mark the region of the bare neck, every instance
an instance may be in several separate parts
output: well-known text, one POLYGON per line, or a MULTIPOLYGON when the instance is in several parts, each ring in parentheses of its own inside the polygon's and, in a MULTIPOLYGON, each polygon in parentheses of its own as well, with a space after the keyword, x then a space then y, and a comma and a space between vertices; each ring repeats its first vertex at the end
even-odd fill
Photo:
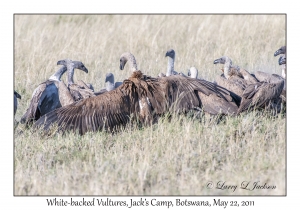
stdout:
POLYGON ((174 70, 174 59, 170 57, 168 57, 168 63, 166 76, 170 76, 174 70))
POLYGON ((195 69, 191 71, 191 78, 198 78, 198 73, 196 69, 195 69))
POLYGON ((131 70, 134 71, 138 71, 137 64, 134 56, 130 53, 125 53, 127 54, 124 54, 125 59, 126 57, 127 62, 130 67, 131 70))
POLYGON ((106 84, 106 90, 109 91, 116 89, 115 88, 115 87, 114 83, 113 83, 109 81, 107 81, 106 84))
POLYGON ((74 84, 73 78, 74 72, 74 68, 71 64, 67 64, 68 74, 68 85, 70 85, 74 84))
POLYGON ((286 64, 282 64, 282 77, 285 78, 286 78, 286 64))
POLYGON ((226 61, 224 65, 224 75, 227 80, 230 76, 229 74, 230 72, 231 65, 231 61, 226 61))
POLYGON ((62 67, 58 70, 51 76, 50 76, 49 80, 61 81, 59 80, 61 80, 61 76, 67 71, 67 67, 64 66, 62 67))

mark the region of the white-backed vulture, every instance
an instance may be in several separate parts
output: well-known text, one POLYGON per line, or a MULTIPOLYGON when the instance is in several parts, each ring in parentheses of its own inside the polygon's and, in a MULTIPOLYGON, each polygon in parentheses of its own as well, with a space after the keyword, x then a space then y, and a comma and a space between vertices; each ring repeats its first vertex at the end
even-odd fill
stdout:
POLYGON ((186 112, 195 108, 203 108, 204 111, 213 114, 235 114, 238 108, 230 92, 223 88, 217 85, 204 80, 194 79, 177 75, 172 75, 168 77, 153 78, 145 76, 139 71, 134 71, 129 79, 125 80, 119 88, 91 98, 85 99, 67 106, 57 109, 45 115, 36 122, 35 126, 48 130, 52 124, 57 124, 59 130, 63 131, 67 130, 78 131, 81 135, 89 131, 107 130, 111 131, 115 128, 127 124, 130 120, 131 116, 143 123, 147 124, 163 114, 167 112, 176 113, 186 112))
POLYGON ((14 116, 17 110, 18 103, 17 98, 21 99, 21 95, 19 94, 15 91, 14 92, 14 116))
MULTIPOLYGON (((70 104, 70 94, 68 89, 64 89, 64 85, 65 86, 61 80, 61 76, 67 71, 67 67, 63 66, 58 70, 47 80, 39 85, 34 91, 31 99, 30 104, 26 112, 22 117, 20 121, 21 123, 25 123, 27 124, 39 119, 42 116, 51 111, 64 105, 70 104)), ((87 72, 87 69, 77 61, 76 67, 74 67, 83 71, 87 72)))
POLYGON ((286 101, 286 80, 284 78, 277 74, 270 74, 265 72, 259 71, 258 70, 255 74, 255 76, 258 80, 260 82, 264 82, 272 84, 277 83, 281 81, 283 81, 284 85, 282 91, 280 95, 281 98, 283 103, 287 102, 286 101))
POLYGON ((179 74, 174 70, 175 55, 175 51, 172 49, 170 49, 166 52, 165 57, 168 57, 168 64, 167 69, 166 76, 175 75, 179 74))
POLYGON ((254 108, 263 108, 276 109, 276 113, 280 111, 280 102, 281 104, 280 95, 284 86, 284 81, 282 80, 277 81, 279 82, 274 83, 260 82, 256 82, 258 83, 248 85, 244 92, 242 96, 242 100, 240 106, 238 110, 238 114, 245 111, 250 110, 254 108))
POLYGON ((281 93, 280 96, 283 103, 284 105, 286 102, 286 82, 285 78, 286 74, 286 65, 285 67, 286 61, 286 54, 285 56, 286 51, 286 47, 284 46, 283 46, 275 52, 274 55, 275 56, 282 54, 283 55, 279 57, 278 64, 282 66, 282 76, 281 76, 277 74, 270 74, 265 72, 259 71, 256 72, 255 75, 259 82, 276 83, 280 82, 278 81, 283 81, 284 85, 281 93))
POLYGON ((114 75, 111 73, 107 73, 106 75, 105 82, 106 88, 101 90, 97 92, 95 92, 95 95, 99 95, 104 93, 115 89, 122 85, 122 82, 116 82, 115 84, 114 79, 114 75))
POLYGON ((79 68, 87 73, 88 73, 88 71, 82 62, 78 61, 73 61, 69 59, 65 59, 57 62, 57 65, 63 65, 67 67, 68 77, 68 84, 67 86, 74 100, 77 101, 87 98, 95 96, 94 91, 89 88, 83 81, 79 81, 81 85, 74 83, 73 77, 75 68, 79 68))
POLYGON ((214 64, 224 64, 224 68, 222 69, 223 73, 222 75, 216 78, 216 80, 217 84, 231 91, 240 96, 242 95, 246 87, 250 84, 252 84, 258 82, 249 72, 244 69, 240 69, 238 66, 233 66, 230 58, 226 56, 221 57, 221 58, 214 60, 214 64))

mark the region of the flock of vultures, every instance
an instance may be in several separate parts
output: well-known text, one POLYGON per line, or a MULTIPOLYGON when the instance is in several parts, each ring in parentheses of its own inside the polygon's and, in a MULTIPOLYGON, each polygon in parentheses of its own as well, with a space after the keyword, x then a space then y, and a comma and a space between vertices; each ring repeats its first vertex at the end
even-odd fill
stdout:
MULTIPOLYGON (((125 125, 133 119, 144 125, 149 125, 167 113, 186 113, 194 111, 210 115, 229 115, 234 116, 256 109, 262 109, 267 110, 276 115, 286 106, 286 48, 285 45, 275 52, 274 56, 281 55, 278 62, 282 67, 282 75, 270 74, 260 71, 251 74, 246 70, 234 65, 229 57, 225 56, 215 60, 213 64, 223 64, 222 73, 212 82, 198 78, 198 71, 195 67, 191 67, 187 75, 183 73, 177 73, 174 69, 175 53, 174 49, 167 50, 168 64, 166 74, 161 73, 156 77, 145 75, 139 70, 134 56, 128 52, 122 54, 120 58, 120 70, 124 70, 124 65, 128 64, 132 72, 131 76, 122 82, 115 82, 113 73, 106 74, 105 82, 106 88, 96 92, 92 85, 81 80, 74 82, 73 77, 76 68, 88 73, 87 69, 82 62, 68 59, 58 61, 56 65, 62 65, 48 80, 40 84, 33 92, 30 104, 26 112, 19 122, 47 131, 55 124, 59 131, 72 131, 77 132, 81 135, 89 131, 96 131, 101 130, 112 131, 125 125), (60 78, 67 71, 67 86, 60 78)), ((20 95, 14 90, 14 114, 17 109, 17 98, 21 99, 20 95)))

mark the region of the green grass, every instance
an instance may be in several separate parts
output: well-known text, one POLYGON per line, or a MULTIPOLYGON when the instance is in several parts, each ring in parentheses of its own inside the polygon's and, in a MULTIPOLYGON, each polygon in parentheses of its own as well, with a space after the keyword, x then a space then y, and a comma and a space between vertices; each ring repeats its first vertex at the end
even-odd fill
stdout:
MULTIPOLYGON (((266 113, 252 112, 235 117, 226 117, 220 122, 213 120, 201 120, 183 116, 177 116, 170 121, 162 119, 154 126, 141 128, 131 124, 121 132, 113 134, 103 132, 91 133, 82 136, 72 133, 43 136, 19 124, 14 133, 14 177, 14 195, 220 195, 284 195, 286 188, 285 181, 286 121, 285 116, 272 117, 266 113), (276 190, 244 190, 239 188, 243 181, 260 181, 261 184, 276 185, 276 190), (237 190, 206 189, 209 181, 215 182, 224 181, 229 185, 239 185, 237 190)), ((113 72, 116 81, 122 81, 131 74, 127 66, 123 71, 119 71, 119 57, 124 51, 129 51, 135 55, 139 67, 143 73, 154 76, 161 72, 166 72, 167 60, 164 53, 171 47, 176 51, 175 69, 186 73, 187 68, 194 66, 199 69, 199 76, 210 81, 220 74, 221 65, 213 65, 214 59, 226 55, 232 58, 233 63, 252 72, 258 70, 280 74, 281 70, 273 53, 285 43, 285 16, 281 15, 114 15, 15 15, 15 88, 22 96, 15 118, 19 120, 29 105, 32 92, 37 85, 45 80, 59 68, 55 63, 59 60, 67 58, 82 61, 89 70, 88 74, 76 70, 74 80, 80 79, 93 84, 96 91, 104 87, 104 77, 107 72, 113 72)))

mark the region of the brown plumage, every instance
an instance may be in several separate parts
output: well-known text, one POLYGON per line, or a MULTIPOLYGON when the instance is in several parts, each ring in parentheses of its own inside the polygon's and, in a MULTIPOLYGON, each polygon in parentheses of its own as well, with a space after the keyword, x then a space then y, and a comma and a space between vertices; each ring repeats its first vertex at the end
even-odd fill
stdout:
POLYGON ((234 96, 227 90, 219 86, 204 80, 194 79, 177 75, 172 75, 168 77, 157 78, 153 78, 145 76, 139 71, 134 71, 131 77, 123 82, 123 84, 118 88, 95 97, 89 98, 55 110, 47 114, 35 123, 37 127, 41 126, 46 130, 50 128, 51 124, 57 123, 60 130, 65 131, 66 130, 77 131, 81 134, 91 131, 95 131, 103 129, 113 131, 116 127, 123 126, 128 123, 131 117, 138 120, 144 124, 148 124, 158 117, 167 112, 174 112, 179 113, 186 112, 192 109, 202 107, 204 111, 213 114, 235 114, 238 108, 235 102, 234 96))
POLYGON ((286 80, 284 78, 277 74, 270 74, 265 72, 259 71, 258 70, 255 74, 255 76, 258 80, 260 82, 264 82, 272 84, 273 83, 277 83, 281 81, 283 81, 284 85, 282 91, 280 95, 281 98, 284 103, 286 102, 286 80))
POLYGON ((284 86, 284 82, 283 80, 279 80, 279 81, 275 83, 259 82, 254 84, 250 84, 245 90, 242 96, 242 100, 240 106, 238 110, 238 114, 244 111, 250 110, 254 108, 265 108, 276 109, 276 113, 280 111, 280 95, 284 86))
POLYGON ((216 80, 217 84, 231 91, 240 96, 242 95, 245 89, 249 84, 254 84, 252 83, 258 82, 248 71, 237 66, 233 66, 230 58, 226 56, 221 57, 221 58, 214 60, 214 64, 224 64, 224 68, 222 69, 223 73, 222 75, 217 77, 216 80))
POLYGON ((69 90, 71 95, 75 101, 78 101, 83 99, 88 98, 95 96, 94 91, 89 88, 82 80, 79 80, 79 83, 74 83, 73 78, 75 68, 79 68, 85 69, 85 72, 88 73, 88 71, 82 62, 78 61, 73 61, 69 59, 64 59, 66 60, 61 60, 56 64, 61 65, 63 65, 67 67, 68 75, 68 86, 67 86, 69 90))

